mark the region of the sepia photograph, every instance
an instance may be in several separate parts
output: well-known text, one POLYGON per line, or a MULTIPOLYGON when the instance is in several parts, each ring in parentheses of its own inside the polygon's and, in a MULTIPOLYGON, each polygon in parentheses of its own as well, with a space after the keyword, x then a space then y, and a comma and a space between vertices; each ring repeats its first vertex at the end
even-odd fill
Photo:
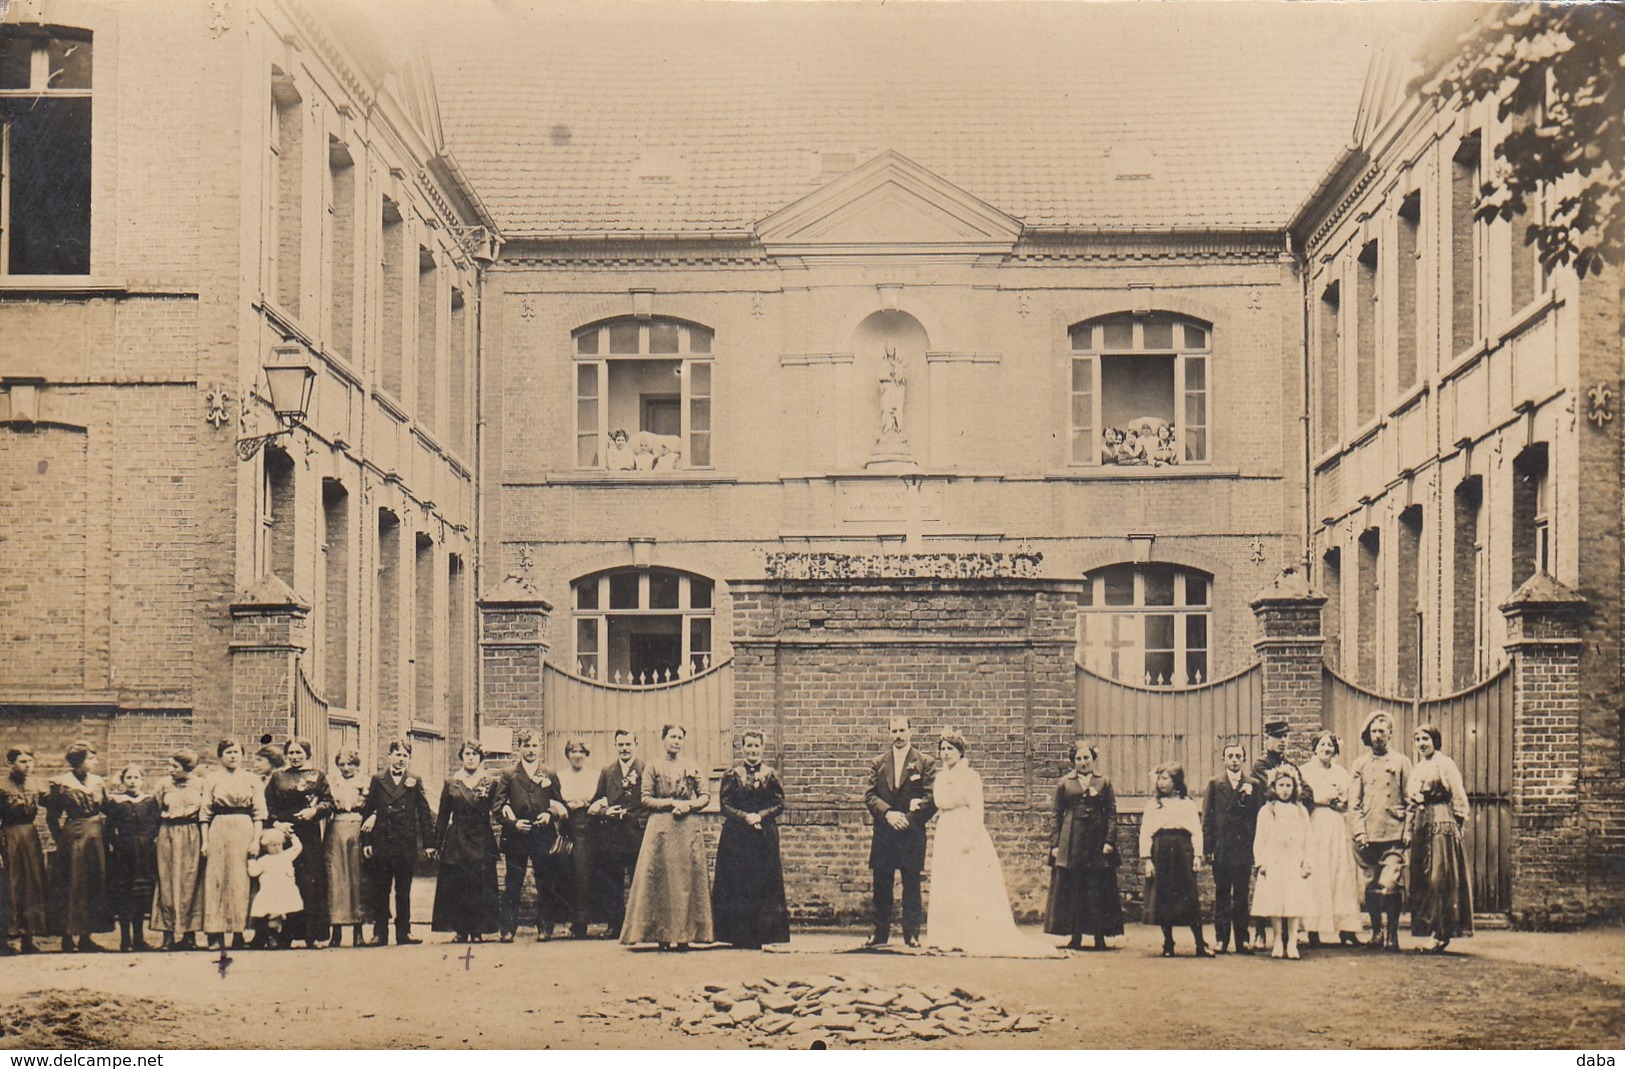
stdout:
POLYGON ((0 1047, 11 1066, 159 1067, 188 1052, 437 1052, 564 1051, 1247 1051, 1542 1052, 1612 1066, 1625 1025, 1625 4, 1273 0, 0 0, 0 1047))

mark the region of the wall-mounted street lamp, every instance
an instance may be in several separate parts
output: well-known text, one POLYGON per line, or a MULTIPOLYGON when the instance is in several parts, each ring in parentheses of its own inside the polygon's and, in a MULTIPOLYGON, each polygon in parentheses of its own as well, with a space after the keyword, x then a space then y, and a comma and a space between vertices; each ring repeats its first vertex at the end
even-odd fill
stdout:
POLYGON ((271 440, 290 433, 305 422, 308 415, 317 375, 300 345, 280 345, 273 348, 271 357, 263 366, 270 394, 270 402, 280 429, 271 433, 237 440, 237 450, 240 460, 249 461, 271 440))

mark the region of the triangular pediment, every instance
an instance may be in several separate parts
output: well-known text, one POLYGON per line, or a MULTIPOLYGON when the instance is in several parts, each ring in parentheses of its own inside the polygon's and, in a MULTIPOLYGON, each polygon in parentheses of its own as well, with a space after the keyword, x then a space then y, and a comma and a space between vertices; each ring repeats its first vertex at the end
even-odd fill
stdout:
POLYGON ((847 252, 949 252, 982 253, 1010 250, 1022 231, 1020 222, 894 151, 887 151, 760 221, 755 230, 768 251, 805 255, 847 252))

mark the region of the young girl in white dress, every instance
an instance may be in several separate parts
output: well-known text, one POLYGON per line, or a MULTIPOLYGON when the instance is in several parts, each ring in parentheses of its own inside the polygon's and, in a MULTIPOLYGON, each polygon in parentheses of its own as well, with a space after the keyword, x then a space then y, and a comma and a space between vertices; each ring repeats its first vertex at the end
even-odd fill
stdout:
POLYGON ((260 838, 260 854, 248 861, 249 875, 258 881, 250 912, 250 917, 256 921, 264 920, 264 927, 271 933, 273 945, 288 946, 287 942, 279 939, 283 921, 288 915, 303 911, 304 904, 295 879, 294 860, 300 855, 302 848, 300 840, 279 827, 264 829, 260 838))
POLYGON ((961 733, 949 728, 940 735, 938 771, 932 785, 933 800, 939 812, 930 862, 930 899, 925 942, 935 947, 976 956, 1023 957, 1061 957, 1065 954, 1047 943, 1024 935, 1014 922, 1001 863, 984 823, 984 798, 981 778, 965 759, 967 744, 961 733))
POLYGON ((1298 799, 1298 778, 1284 768, 1274 774, 1269 785, 1270 800, 1259 814, 1254 843, 1254 860, 1257 879, 1251 911, 1254 918, 1270 921, 1273 938, 1272 957, 1298 960, 1297 934, 1302 918, 1310 914, 1314 907, 1309 881, 1312 870, 1309 858, 1310 818, 1298 799))

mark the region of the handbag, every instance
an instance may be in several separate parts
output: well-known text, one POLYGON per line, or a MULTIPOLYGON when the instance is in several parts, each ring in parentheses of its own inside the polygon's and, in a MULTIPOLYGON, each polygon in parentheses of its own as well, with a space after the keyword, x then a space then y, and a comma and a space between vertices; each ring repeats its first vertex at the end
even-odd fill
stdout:
POLYGON ((561 834, 556 836, 549 848, 548 852, 550 856, 559 857, 569 857, 573 855, 575 843, 573 838, 561 834))

